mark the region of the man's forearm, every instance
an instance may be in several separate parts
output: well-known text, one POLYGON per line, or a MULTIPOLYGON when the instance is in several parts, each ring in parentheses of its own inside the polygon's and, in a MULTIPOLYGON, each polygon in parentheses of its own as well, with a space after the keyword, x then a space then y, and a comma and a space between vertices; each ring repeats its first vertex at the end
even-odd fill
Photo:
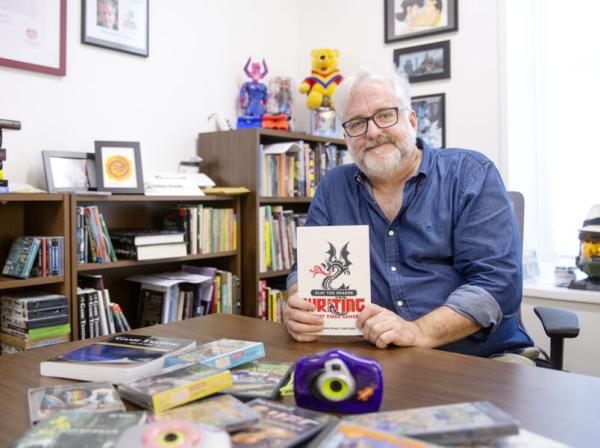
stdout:
POLYGON ((479 325, 469 318, 464 316, 450 308, 445 306, 442 306, 414 321, 420 330, 420 336, 417 345, 427 347, 438 347, 463 338, 472 334, 481 329, 479 325))

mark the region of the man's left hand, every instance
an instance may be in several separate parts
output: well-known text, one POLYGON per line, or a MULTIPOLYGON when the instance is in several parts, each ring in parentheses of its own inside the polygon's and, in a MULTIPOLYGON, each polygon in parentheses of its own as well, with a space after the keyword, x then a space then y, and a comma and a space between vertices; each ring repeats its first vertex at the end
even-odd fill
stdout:
POLYGON ((392 311, 374 304, 370 304, 360 313, 357 323, 357 327, 363 330, 363 337, 375 345, 379 348, 384 348, 391 344, 399 346, 411 346, 422 345, 424 336, 420 328, 416 323, 405 320, 392 311))

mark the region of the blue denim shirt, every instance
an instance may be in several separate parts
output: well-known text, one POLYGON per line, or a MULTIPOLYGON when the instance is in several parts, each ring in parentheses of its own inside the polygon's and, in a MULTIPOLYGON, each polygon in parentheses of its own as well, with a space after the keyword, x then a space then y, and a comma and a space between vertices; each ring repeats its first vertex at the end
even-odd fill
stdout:
MULTIPOLYGON (((439 348, 460 353, 483 356, 507 352, 517 352, 533 343, 520 324, 518 315, 521 303, 522 285, 520 242, 517 226, 509 199, 499 173, 492 162, 480 153, 461 149, 432 149, 419 139, 418 146, 423 152, 422 162, 417 174, 405 183, 401 211, 391 223, 372 196, 369 181, 354 164, 334 168, 321 179, 308 213, 306 225, 369 225, 372 302, 395 312, 406 320, 412 321, 443 305, 447 306, 479 324, 483 329, 475 334, 439 348)), ((298 280, 295 270, 288 278, 288 286, 298 280)))

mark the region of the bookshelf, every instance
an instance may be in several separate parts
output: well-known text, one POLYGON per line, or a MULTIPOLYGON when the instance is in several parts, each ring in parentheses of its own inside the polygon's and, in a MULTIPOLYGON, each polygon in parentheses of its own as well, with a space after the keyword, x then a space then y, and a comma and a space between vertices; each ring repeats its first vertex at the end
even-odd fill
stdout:
MULTIPOLYGON (((70 245, 73 249, 70 253, 69 264, 71 272, 69 290, 72 297, 76 297, 78 274, 102 274, 105 286, 110 292, 111 301, 119 304, 130 322, 135 324, 138 305, 138 293, 139 285, 125 280, 129 276, 140 274, 150 275, 161 272, 178 270, 182 263, 203 266, 213 266, 233 273, 241 277, 240 237, 241 219, 240 196, 163 196, 119 195, 105 196, 71 195, 70 200, 70 245), (116 262, 78 264, 76 250, 76 222, 77 218, 76 207, 81 206, 97 206, 104 217, 108 230, 115 229, 160 229, 163 225, 164 209, 178 206, 183 204, 190 205, 202 204, 207 207, 220 208, 233 208, 238 220, 237 250, 189 255, 181 257, 141 261, 129 260, 120 260, 116 262)), ((71 307, 73 334, 74 341, 79 338, 78 306, 72 299, 71 307)))
POLYGON ((259 193, 261 163, 259 151, 260 145, 301 140, 308 144, 329 143, 345 148, 345 142, 340 139, 322 137, 301 133, 258 128, 224 131, 199 134, 197 143, 198 153, 204 159, 202 170, 220 186, 245 186, 251 191, 242 201, 242 213, 244 224, 240 229, 242 234, 242 253, 244 260, 242 267, 242 291, 244 314, 250 316, 257 316, 258 282, 263 279, 281 286, 284 282, 290 270, 281 270, 273 272, 259 272, 260 241, 259 232, 259 208, 264 205, 281 205, 298 213, 306 213, 311 201, 311 197, 261 197, 259 193))

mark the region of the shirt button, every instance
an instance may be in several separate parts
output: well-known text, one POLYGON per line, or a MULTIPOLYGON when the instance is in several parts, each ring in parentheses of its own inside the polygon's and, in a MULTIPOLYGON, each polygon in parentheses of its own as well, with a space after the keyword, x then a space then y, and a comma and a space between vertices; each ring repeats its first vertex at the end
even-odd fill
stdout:
POLYGON ((389 236, 393 236, 394 235, 394 231, 393 230, 389 230, 388 233, 389 236))
POLYGON ((396 272, 397 268, 395 266, 391 266, 391 268, 390 268, 392 272, 396 272))
POLYGON ((397 306, 400 307, 404 306, 403 305, 403 301, 399 300, 397 302, 397 306))

